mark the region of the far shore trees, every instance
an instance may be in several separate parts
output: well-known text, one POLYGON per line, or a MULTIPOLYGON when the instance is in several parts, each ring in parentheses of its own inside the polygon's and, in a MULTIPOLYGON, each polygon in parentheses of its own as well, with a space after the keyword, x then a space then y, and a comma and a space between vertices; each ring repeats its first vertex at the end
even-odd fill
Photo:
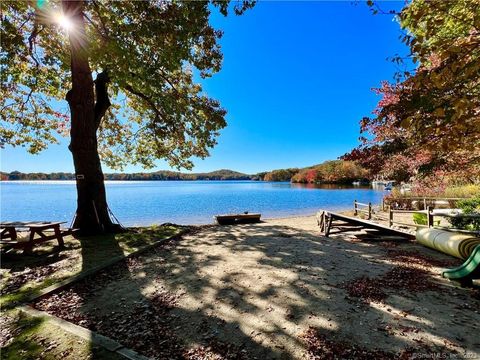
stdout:
MULTIPOLYGON (((249 180, 253 178, 253 176, 225 169, 204 173, 184 173, 165 170, 155 171, 157 172, 121 173, 105 173, 104 176, 105 180, 118 180, 122 181, 137 180, 144 180, 148 181, 157 180, 193 180, 249 180)), ((22 173, 14 170, 13 172, 7 173, 0 172, 0 180, 75 180, 75 174, 69 173, 22 173)))
MULTIPOLYGON (((397 83, 383 82, 380 88, 375 90, 382 98, 374 111, 374 116, 364 118, 361 122, 361 130, 364 136, 362 145, 342 158, 349 160, 355 160, 371 171, 398 180, 407 180, 413 177, 420 179, 430 175, 460 177, 467 181, 480 181, 480 2, 467 0, 441 1, 412 0, 398 15, 401 26, 405 31, 403 40, 411 49, 409 58, 418 66, 413 70, 406 70, 399 74, 397 83)), ((410 62, 398 57, 394 61, 400 64, 410 62)), ((373 8, 378 12, 378 5, 371 1, 373 8)))
POLYGON ((290 181, 291 179, 299 170, 298 168, 294 168, 290 169, 281 169, 275 170, 268 172, 263 176, 263 180, 266 181, 272 181, 276 182, 281 181, 290 181))
MULTIPOLYGON (((216 8, 225 16, 229 10, 229 2, 219 1, 206 2, 61 0, 13 1, 2 1, 1 40, 1 116, 0 143, 16 146, 27 146, 30 153, 37 153, 56 141, 57 133, 71 136, 69 148, 72 153, 77 183, 77 209, 74 227, 85 233, 111 232, 117 230, 110 219, 105 191, 101 160, 112 168, 121 168, 129 162, 152 168, 156 159, 166 159, 172 167, 192 168, 191 157, 204 158, 215 144, 218 131, 225 126, 225 111, 218 101, 207 96, 195 79, 195 74, 205 79, 221 69, 222 55, 218 41, 223 33, 209 25, 210 12, 216 8), (68 105, 61 103, 65 98, 68 105)), ((253 6, 253 2, 243 0, 232 8, 237 15, 253 6)))
POLYGON ((297 183, 314 183, 347 184, 351 185, 353 181, 367 178, 368 174, 367 171, 353 161, 334 160, 332 161, 327 161, 314 167, 303 169, 292 177, 291 181, 297 183))
POLYGON ((294 168, 273 170, 269 172, 257 174, 263 181, 290 181, 294 183, 302 183, 319 184, 323 183, 332 184, 347 184, 351 185, 353 181, 361 179, 368 179, 368 172, 358 164, 352 161, 334 160, 326 161, 318 165, 305 168, 294 168))

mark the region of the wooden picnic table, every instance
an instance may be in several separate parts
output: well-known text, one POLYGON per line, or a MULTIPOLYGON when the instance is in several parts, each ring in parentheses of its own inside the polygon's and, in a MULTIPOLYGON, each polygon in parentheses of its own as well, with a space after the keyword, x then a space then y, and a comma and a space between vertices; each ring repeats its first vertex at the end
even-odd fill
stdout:
POLYGON ((13 248, 23 248, 25 253, 29 253, 32 252, 34 245, 48 241, 53 239, 57 240, 60 247, 64 246, 63 234, 59 226, 67 222, 49 222, 45 221, 43 222, 4 222, 0 223, 0 242, 4 247, 13 248), (18 236, 18 230, 27 230, 29 233, 29 238, 25 241, 19 241, 18 236), (53 231, 53 234, 46 234, 45 231, 53 231))

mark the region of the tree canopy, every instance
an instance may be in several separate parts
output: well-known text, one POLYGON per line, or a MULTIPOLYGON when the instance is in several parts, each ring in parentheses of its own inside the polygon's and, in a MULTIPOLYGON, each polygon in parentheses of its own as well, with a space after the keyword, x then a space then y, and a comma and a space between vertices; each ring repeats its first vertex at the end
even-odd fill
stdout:
POLYGON ((281 169, 273 170, 264 174, 263 179, 263 181, 290 181, 291 179, 299 170, 298 168, 292 168, 288 169, 281 169))
MULTIPOLYGON (((97 86, 108 85, 108 105, 98 125, 98 148, 102 160, 112 168, 120 168, 130 162, 152 167, 156 158, 165 158, 172 166, 190 168, 192 156, 203 158, 208 155, 208 149, 215 145, 218 131, 225 126, 225 110, 218 101, 207 96, 196 79, 197 75, 203 78, 210 76, 221 69, 222 55, 219 43, 222 33, 209 24, 210 13, 216 8, 225 16, 231 8, 227 2, 219 1, 172 2, 168 1, 84 1, 82 5, 85 19, 85 32, 80 31, 79 26, 62 5, 62 1, 2 1, 1 95, 1 118, 0 141, 2 145, 27 146, 30 153, 37 153, 58 139, 58 135, 68 135, 70 117, 68 107, 62 101, 71 87, 70 69, 71 53, 68 36, 77 36, 83 48, 74 50, 84 52, 89 61, 97 86)), ((239 14, 254 4, 248 1, 234 4, 233 11, 239 14)))
MULTIPOLYGON (((128 163, 140 164, 147 168, 153 167, 156 159, 164 158, 174 167, 192 168, 192 157, 204 158, 215 144, 219 130, 225 126, 225 111, 218 101, 207 96, 195 76, 205 78, 220 70, 222 58, 219 42, 222 33, 209 24, 211 10, 217 8, 225 16, 229 10, 229 3, 221 1, 202 2, 150 1, 38 0, 34 2, 2 1, 1 99, 1 114, 0 143, 26 147, 35 154, 57 140, 57 134, 70 133, 69 149, 73 155, 77 192, 77 209, 73 226, 86 234, 121 231, 120 227, 112 222, 107 202, 101 160, 113 168, 120 168, 128 163), (68 102, 68 109, 60 107, 62 98, 68 102)), ((253 2, 245 1, 232 6, 237 15, 252 6, 253 2)))
POLYGON ((351 185, 353 181, 366 178, 367 176, 367 171, 353 161, 331 160, 333 161, 326 161, 313 167, 303 169, 293 176, 291 181, 297 183, 334 183, 347 184, 351 185))
POLYGON ((398 15, 399 23, 405 32, 401 39, 410 47, 409 61, 396 56, 393 60, 398 63, 408 64, 410 60, 416 65, 415 69, 407 69, 397 76, 397 83, 384 82, 375 91, 382 97, 373 113, 374 117, 366 117, 361 121, 362 145, 344 158, 360 161, 364 165, 387 176, 395 176, 405 179, 420 174, 431 174, 436 171, 461 172, 466 175, 479 171, 480 157, 480 2, 468 0, 440 1, 413 0, 406 5, 398 15))

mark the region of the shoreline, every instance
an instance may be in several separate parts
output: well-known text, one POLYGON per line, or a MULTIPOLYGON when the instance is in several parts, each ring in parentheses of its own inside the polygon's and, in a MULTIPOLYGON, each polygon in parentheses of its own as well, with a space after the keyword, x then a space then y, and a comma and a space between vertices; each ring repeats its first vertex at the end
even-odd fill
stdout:
MULTIPOLYGON (((318 208, 318 210, 311 213, 306 214, 286 215, 288 216, 283 215, 278 217, 272 216, 261 218, 261 221, 256 224, 260 224, 263 222, 267 222, 285 220, 292 220, 296 219, 303 220, 308 220, 308 219, 316 216, 316 212, 326 209, 318 208)), ((213 219, 214 215, 212 215, 212 222, 208 223, 179 223, 173 222, 172 224, 183 226, 199 226, 212 225, 216 225, 223 226, 215 223, 213 219)), ((159 226, 166 223, 153 223, 149 225, 137 225, 125 226, 128 227, 142 227, 159 226)), ((343 212, 348 211, 351 209, 343 208, 334 210, 338 212, 343 212)))
MULTIPOLYGON (((273 219, 311 216, 321 209, 328 209, 332 211, 345 211, 353 208, 353 199, 363 202, 380 203, 383 192, 372 189, 332 187, 313 187, 285 182, 229 181, 114 181, 106 183, 108 205, 122 225, 141 227, 168 222, 186 225, 197 225, 214 224, 214 215, 242 213, 246 211, 262 214, 262 219, 273 219)), ((2 214, 5 221, 37 221, 41 220, 70 222, 75 214, 76 204, 75 181, 53 181, 25 181, 0 183, 2 191, 2 214), (22 203, 21 208, 17 204, 22 203)))

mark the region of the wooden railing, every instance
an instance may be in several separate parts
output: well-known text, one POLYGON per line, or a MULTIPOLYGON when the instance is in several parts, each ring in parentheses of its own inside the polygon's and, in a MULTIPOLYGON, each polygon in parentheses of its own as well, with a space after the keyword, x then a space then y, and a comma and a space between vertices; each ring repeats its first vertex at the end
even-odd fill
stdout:
POLYGON ((425 210, 399 210, 393 209, 388 205, 388 219, 385 215, 383 216, 374 210, 371 202, 367 203, 362 203, 354 200, 354 214, 356 217, 359 213, 366 214, 368 221, 373 219, 387 221, 390 228, 396 225, 415 227, 423 227, 445 229, 473 234, 480 235, 480 231, 472 231, 449 228, 443 226, 435 225, 435 217, 442 217, 453 218, 457 217, 466 218, 480 218, 480 215, 472 214, 458 214, 436 213, 433 212, 433 207, 427 206, 425 210), (394 214, 417 214, 425 214, 427 218, 427 224, 423 225, 424 224, 406 223, 394 219, 394 214))
POLYGON ((382 210, 384 211, 386 210, 386 206, 391 206, 391 204, 395 202, 400 203, 410 202, 417 201, 421 201, 422 204, 423 202, 423 208, 425 211, 431 202, 435 202, 439 201, 450 202, 462 200, 466 199, 465 198, 453 197, 447 198, 449 197, 442 197, 444 198, 438 197, 399 197, 397 198, 392 198, 387 200, 388 204, 386 204, 385 199, 384 197, 382 200, 382 210))
POLYGON ((367 214, 367 218, 369 221, 372 217, 372 205, 370 201, 368 204, 367 204, 359 202, 356 200, 354 200, 354 215, 357 216, 359 212, 362 213, 367 214))
POLYGON ((400 225, 416 227, 423 227, 443 229, 454 231, 463 232, 467 233, 472 234, 480 235, 480 231, 473 231, 461 229, 457 229, 438 225, 435 225, 434 219, 435 217, 454 218, 473 218, 480 219, 480 215, 474 214, 458 214, 438 213, 434 213, 431 207, 427 206, 427 210, 394 210, 389 207, 388 211, 389 215, 388 217, 389 219, 388 224, 390 228, 394 225, 400 225), (427 218, 427 224, 417 224, 405 223, 397 221, 394 221, 394 213, 400 214, 401 213, 421 214, 425 214, 427 218))

